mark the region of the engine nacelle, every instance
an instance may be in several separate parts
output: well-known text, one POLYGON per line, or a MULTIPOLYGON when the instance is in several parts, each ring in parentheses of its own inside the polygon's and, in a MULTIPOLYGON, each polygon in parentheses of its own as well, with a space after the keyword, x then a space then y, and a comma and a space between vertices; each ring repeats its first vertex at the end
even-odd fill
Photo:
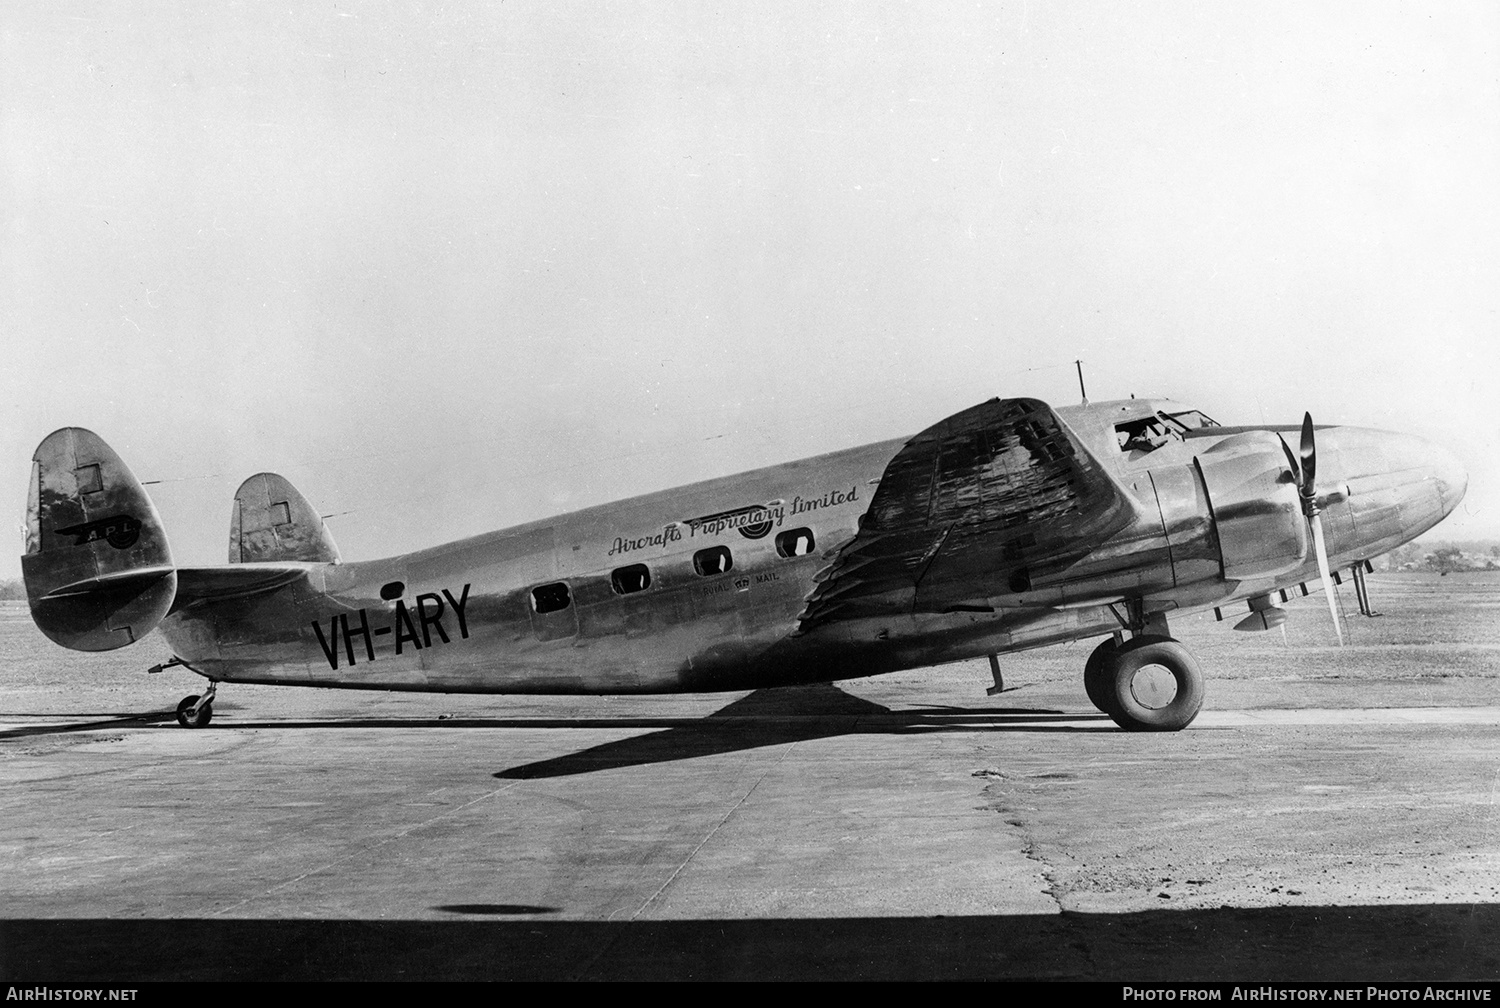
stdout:
POLYGON ((1267 431, 1250 431, 1225 438, 1194 459, 1208 498, 1225 580, 1239 581, 1272 576, 1300 567, 1308 557, 1308 531, 1294 477, 1290 471, 1284 446, 1277 434, 1267 431))

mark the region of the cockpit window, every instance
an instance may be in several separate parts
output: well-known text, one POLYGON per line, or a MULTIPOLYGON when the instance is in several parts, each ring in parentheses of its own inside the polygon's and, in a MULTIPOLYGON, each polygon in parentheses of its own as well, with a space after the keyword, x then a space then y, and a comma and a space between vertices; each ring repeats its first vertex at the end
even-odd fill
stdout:
POLYGON ((1167 422, 1165 417, 1157 416, 1115 425, 1120 451, 1148 453, 1172 440, 1181 440, 1181 432, 1167 422))
POLYGON ((1185 429, 1190 430, 1221 426, 1217 422, 1199 411, 1193 410, 1170 414, 1163 414, 1168 419, 1180 425, 1185 429))
POLYGON ((1182 441, 1187 432, 1203 428, 1219 426, 1215 421, 1198 411, 1194 410, 1170 414, 1158 413, 1154 416, 1119 424, 1115 428, 1121 452, 1149 453, 1169 442, 1182 441))

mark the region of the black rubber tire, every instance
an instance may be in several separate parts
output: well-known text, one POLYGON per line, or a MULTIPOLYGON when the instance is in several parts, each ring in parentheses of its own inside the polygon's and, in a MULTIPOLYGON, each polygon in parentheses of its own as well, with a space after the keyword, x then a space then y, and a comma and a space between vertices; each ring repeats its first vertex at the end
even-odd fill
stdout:
POLYGON ((1128 731, 1177 731, 1188 726, 1200 711, 1204 697, 1204 685, 1201 669, 1189 649, 1174 639, 1152 635, 1144 635, 1133 639, 1106 657, 1105 663, 1109 671, 1108 701, 1113 709, 1105 710, 1119 726, 1128 731), (1148 666, 1157 666, 1167 671, 1175 682, 1175 694, 1169 702, 1159 707, 1147 706, 1136 694, 1136 674, 1148 666))
POLYGON ((204 704, 198 711, 196 717, 190 717, 189 712, 199 699, 199 695, 190 695, 178 703, 176 717, 178 722, 182 727, 199 728, 206 726, 212 720, 212 702, 204 704))
POLYGON ((1110 715, 1109 700, 1112 691, 1111 676, 1107 659, 1114 654, 1119 646, 1112 635, 1102 641, 1090 655, 1086 662, 1084 672, 1084 686, 1090 702, 1100 711, 1110 715))

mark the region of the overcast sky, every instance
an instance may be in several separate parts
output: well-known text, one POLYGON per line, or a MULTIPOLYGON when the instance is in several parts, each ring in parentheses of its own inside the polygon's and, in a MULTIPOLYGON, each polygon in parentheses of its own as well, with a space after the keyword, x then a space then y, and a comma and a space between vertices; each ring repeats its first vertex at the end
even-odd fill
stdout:
MULTIPOLYGON (((1443 535, 1500 537, 1500 10, 1494 3, 939 3, 615 4, 101 3, 12 0, 0 9, 0 317, 7 349, 0 375, 0 506, 20 530, 31 451, 51 429, 76 424, 100 433, 152 487, 180 564, 223 562, 234 488, 259 470, 283 472, 325 513, 346 559, 373 558, 654 489, 906 433, 994 395, 1078 401, 1071 360, 1082 357, 1092 400, 1157 392, 1189 402, 1225 423, 1316 420, 1407 430, 1444 442, 1469 463, 1470 495, 1443 535)), ((20 531, 0 557, 0 577, 19 574, 20 531)))

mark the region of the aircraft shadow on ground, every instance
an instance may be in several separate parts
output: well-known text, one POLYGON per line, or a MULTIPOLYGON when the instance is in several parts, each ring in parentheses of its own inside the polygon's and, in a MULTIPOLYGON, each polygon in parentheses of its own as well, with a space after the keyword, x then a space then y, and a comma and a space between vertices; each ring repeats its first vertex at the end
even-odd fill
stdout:
POLYGON ((133 727, 173 720, 176 712, 168 712, 92 714, 4 715, 0 717, 90 717, 98 720, 60 724, 43 724, 31 726, 23 726, 0 730, 0 740, 40 735, 50 735, 92 731, 113 728, 133 727))
MULTIPOLYGON (((508 769, 494 775, 506 779, 558 776, 676 760, 850 734, 904 734, 947 731, 1082 732, 1118 730, 1104 714, 1070 713, 1046 708, 925 706, 897 711, 847 693, 832 683, 756 690, 704 717, 346 718, 217 721, 207 729, 391 728, 620 729, 656 732, 607 743, 574 754, 508 769)), ((0 730, 0 740, 157 724, 174 720, 175 711, 89 715, 23 715, 27 717, 96 717, 100 720, 16 727, 0 730)))
POLYGON ((12 983, 85 982, 122 983, 176 980, 876 980, 1031 979, 1130 981, 1306 981, 1399 982, 1483 981, 1500 975, 1500 905, 1427 905, 1159 910, 1134 913, 948 917, 639 921, 561 921, 540 916, 556 908, 512 907, 478 913, 467 907, 443 908, 459 919, 428 921, 162 919, 0 920, 0 979, 12 983), (525 919, 473 919, 513 911, 534 912, 525 919))
MULTIPOLYGON (((506 780, 562 776, 671 761, 851 734, 904 734, 980 730, 1014 732, 1086 732, 1118 730, 1105 714, 1064 712, 1045 708, 928 706, 897 711, 847 693, 831 683, 757 690, 704 717, 442 718, 363 718, 221 721, 207 729, 392 728, 605 729, 657 731, 599 745, 568 755, 509 768, 493 775, 506 780)), ((0 731, 0 740, 142 726, 174 720, 175 711, 99 716, 102 720, 16 727, 0 731)))
POLYGON ((852 734, 903 734, 984 729, 1019 731, 1088 731, 1114 727, 1107 717, 1031 709, 931 707, 900 712, 852 695, 829 683, 804 686, 757 690, 703 718, 680 721, 654 733, 609 742, 574 753, 506 769, 493 775, 502 779, 528 779, 563 776, 665 762, 852 734), (1077 721, 1091 721, 1088 727, 1078 727, 1077 721))

